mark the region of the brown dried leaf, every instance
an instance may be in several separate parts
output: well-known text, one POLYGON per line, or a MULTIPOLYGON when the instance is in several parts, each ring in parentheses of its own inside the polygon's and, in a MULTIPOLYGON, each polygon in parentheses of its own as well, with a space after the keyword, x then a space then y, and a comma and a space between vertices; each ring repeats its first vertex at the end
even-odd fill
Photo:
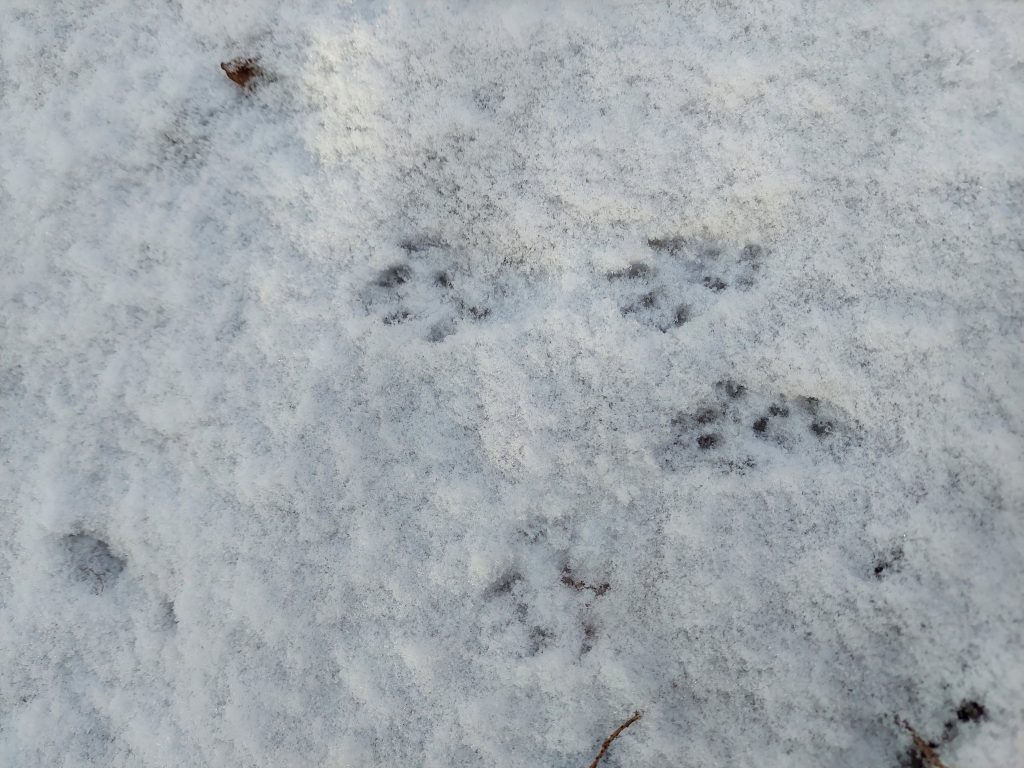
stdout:
POLYGON ((241 88, 253 88, 256 80, 263 77, 264 73, 258 62, 258 58, 244 58, 240 57, 220 64, 221 68, 229 78, 241 88))

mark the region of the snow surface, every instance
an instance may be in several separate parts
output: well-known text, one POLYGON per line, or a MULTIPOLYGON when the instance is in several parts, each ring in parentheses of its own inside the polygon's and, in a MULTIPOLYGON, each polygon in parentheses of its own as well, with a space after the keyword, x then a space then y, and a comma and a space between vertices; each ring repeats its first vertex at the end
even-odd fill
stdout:
POLYGON ((0 0, 0 766, 583 766, 634 709, 645 714, 610 747, 602 766, 894 766, 915 764, 905 717, 951 766, 1021 766, 1024 747, 1024 402, 1021 395, 1024 264, 1024 4, 1016 2, 398 3, 241 0, 0 0), (244 90, 225 77, 220 62, 255 56, 266 74, 244 90))

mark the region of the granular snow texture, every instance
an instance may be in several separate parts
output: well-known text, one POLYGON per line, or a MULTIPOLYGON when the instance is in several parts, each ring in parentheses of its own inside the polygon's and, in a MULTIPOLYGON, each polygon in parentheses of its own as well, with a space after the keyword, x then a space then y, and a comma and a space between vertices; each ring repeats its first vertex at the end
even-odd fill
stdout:
POLYGON ((382 766, 587 768, 604 740, 637 709, 644 714, 609 747, 601 766, 928 766, 900 717, 952 768, 1013 768, 1024 750, 1024 358, 1024 3, 1006 1, 417 3, 239 0, 0 0, 0 766, 334 767, 382 766))

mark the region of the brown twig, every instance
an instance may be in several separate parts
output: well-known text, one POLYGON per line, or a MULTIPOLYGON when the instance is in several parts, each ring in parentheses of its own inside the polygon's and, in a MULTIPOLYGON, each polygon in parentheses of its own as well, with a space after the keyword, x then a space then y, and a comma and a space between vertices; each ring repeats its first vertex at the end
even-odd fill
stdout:
POLYGON ((597 768, 598 763, 605 754, 611 745, 620 735, 627 728, 642 717, 643 713, 638 710, 628 719, 615 730, 603 743, 597 755, 591 764, 589 768, 597 768))
POLYGON ((918 733, 908 722, 897 715, 894 715, 895 722, 909 733, 913 741, 915 747, 923 758, 931 768, 947 768, 930 744, 922 737, 918 733))

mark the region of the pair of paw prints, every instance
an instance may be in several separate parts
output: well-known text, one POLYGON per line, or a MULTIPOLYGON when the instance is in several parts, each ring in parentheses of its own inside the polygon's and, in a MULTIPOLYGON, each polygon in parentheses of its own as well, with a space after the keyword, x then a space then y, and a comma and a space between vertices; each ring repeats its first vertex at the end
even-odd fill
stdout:
POLYGON ((647 244, 651 254, 648 260, 633 262, 606 275, 613 286, 622 314, 645 326, 665 332, 682 326, 694 317, 705 312, 724 295, 732 291, 746 291, 754 286, 766 252, 760 245, 748 244, 742 247, 729 247, 709 241, 678 237, 649 238, 647 244))
POLYGON ((800 455, 810 459, 841 458, 858 439, 856 425, 832 404, 814 397, 799 396, 795 397, 751 391, 743 384, 730 379, 714 384, 714 394, 696 407, 676 413, 671 422, 671 438, 664 452, 663 465, 673 471, 705 462, 719 463, 734 469, 746 469, 779 456, 800 455))
POLYGON ((363 302, 365 309, 385 326, 413 328, 430 342, 439 342, 455 333, 461 325, 485 320, 492 312, 482 296, 484 292, 468 272, 459 268, 450 257, 445 243, 428 239, 403 241, 400 246, 407 258, 380 270, 364 291, 363 302))

